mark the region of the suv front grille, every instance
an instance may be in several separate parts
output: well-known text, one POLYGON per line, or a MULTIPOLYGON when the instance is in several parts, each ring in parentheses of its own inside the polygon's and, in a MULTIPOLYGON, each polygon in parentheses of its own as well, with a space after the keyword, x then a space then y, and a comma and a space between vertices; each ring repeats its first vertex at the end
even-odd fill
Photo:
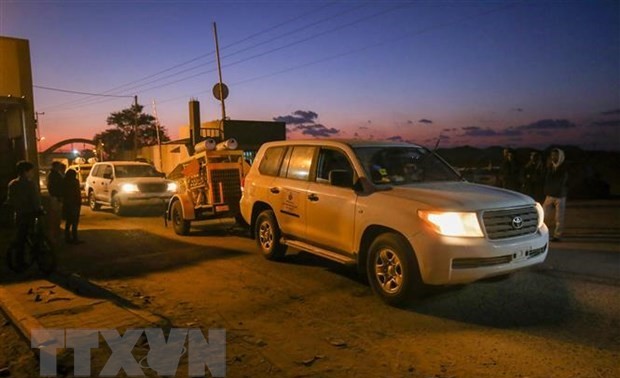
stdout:
POLYGON ((489 239, 502 239, 531 234, 537 232, 538 220, 538 212, 534 206, 515 209, 489 211, 483 212, 483 221, 485 229, 489 239), (518 218, 522 222, 519 227, 518 218))
POLYGON ((239 210, 239 202, 241 198, 241 184, 239 170, 237 169, 212 169, 210 172, 213 191, 213 198, 215 202, 219 202, 222 197, 220 190, 220 181, 223 193, 224 202, 228 205, 231 211, 238 212, 239 210))
POLYGON ((167 188, 167 184, 165 183, 141 183, 137 185, 140 191, 140 192, 147 193, 155 193, 166 192, 167 188))

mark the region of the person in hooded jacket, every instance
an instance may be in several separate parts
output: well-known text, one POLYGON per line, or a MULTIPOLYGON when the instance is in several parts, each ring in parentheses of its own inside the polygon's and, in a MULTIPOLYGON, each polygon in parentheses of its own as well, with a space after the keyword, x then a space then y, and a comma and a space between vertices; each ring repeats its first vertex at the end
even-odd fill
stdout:
POLYGON ((82 242, 78 238, 78 228, 81 206, 81 191, 79 182, 77 178, 77 172, 72 169, 67 171, 63 180, 63 213, 66 221, 64 230, 66 243, 77 244, 82 242))
POLYGON ((561 239, 564 227, 564 219, 567 193, 568 189, 567 185, 568 181, 568 171, 564 163, 565 157, 564 152, 558 148, 551 149, 549 164, 545 175, 544 188, 545 200, 543 204, 544 212, 547 218, 554 214, 555 227, 553 233, 552 241, 559 242, 561 239))

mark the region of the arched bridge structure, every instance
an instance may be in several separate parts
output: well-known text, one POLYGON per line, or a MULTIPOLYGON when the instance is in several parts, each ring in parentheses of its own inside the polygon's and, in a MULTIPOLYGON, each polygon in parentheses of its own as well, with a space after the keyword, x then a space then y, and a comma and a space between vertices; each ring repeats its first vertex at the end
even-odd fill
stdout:
POLYGON ((64 146, 74 144, 88 144, 96 146, 96 142, 93 140, 82 138, 70 138, 72 139, 68 139, 58 142, 51 146, 46 149, 45 151, 41 152, 41 154, 47 154, 51 153, 64 146))

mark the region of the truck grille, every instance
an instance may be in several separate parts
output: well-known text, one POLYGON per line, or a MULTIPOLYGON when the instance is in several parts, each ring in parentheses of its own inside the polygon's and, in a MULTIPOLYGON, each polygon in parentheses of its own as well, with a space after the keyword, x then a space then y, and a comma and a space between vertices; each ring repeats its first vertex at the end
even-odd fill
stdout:
POLYGON ((138 184, 138 189, 139 187, 140 192, 147 193, 155 193, 166 192, 167 188, 167 184, 165 183, 140 183, 142 184, 138 184))
POLYGON ((488 238, 493 240, 514 237, 531 234, 537 232, 538 218, 538 212, 534 206, 522 208, 505 210, 487 211, 483 213, 483 222, 488 238), (520 218, 521 222, 518 221, 520 218))
POLYGON ((235 212, 239 212, 239 202, 241 198, 241 186, 239 170, 237 169, 217 169, 213 170, 210 170, 213 194, 213 198, 216 203, 222 198, 220 190, 220 181, 222 185, 224 202, 228 205, 231 211, 235 212))

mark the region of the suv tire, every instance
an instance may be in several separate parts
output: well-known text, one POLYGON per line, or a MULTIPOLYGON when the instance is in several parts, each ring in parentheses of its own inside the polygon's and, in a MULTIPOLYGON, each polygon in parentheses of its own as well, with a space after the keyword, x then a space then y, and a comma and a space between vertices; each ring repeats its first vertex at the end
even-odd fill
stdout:
POLYGON ((190 221, 184 220, 181 202, 176 199, 172 205, 171 212, 171 218, 174 230, 176 234, 184 236, 189 234, 191 223, 190 221))
POLYGON ((403 305, 420 295, 424 286, 422 282, 416 257, 408 241, 400 234, 390 232, 379 235, 370 246, 367 263, 367 270, 368 280, 373 291, 386 303, 393 306, 403 305))
POLYGON ((264 210, 257 217, 255 229, 255 238, 258 246, 262 252, 264 257, 269 260, 281 260, 284 256, 286 252, 287 246, 280 243, 281 233, 274 214, 272 210, 264 210))
POLYGON ((94 191, 91 190, 88 195, 88 200, 89 206, 92 211, 96 211, 100 210, 101 206, 101 205, 96 202, 94 191))
POLYGON ((123 216, 125 213, 125 209, 122 204, 120 200, 118 198, 116 194, 115 193, 112 197, 111 204, 112 209, 114 214, 118 216, 123 216))

